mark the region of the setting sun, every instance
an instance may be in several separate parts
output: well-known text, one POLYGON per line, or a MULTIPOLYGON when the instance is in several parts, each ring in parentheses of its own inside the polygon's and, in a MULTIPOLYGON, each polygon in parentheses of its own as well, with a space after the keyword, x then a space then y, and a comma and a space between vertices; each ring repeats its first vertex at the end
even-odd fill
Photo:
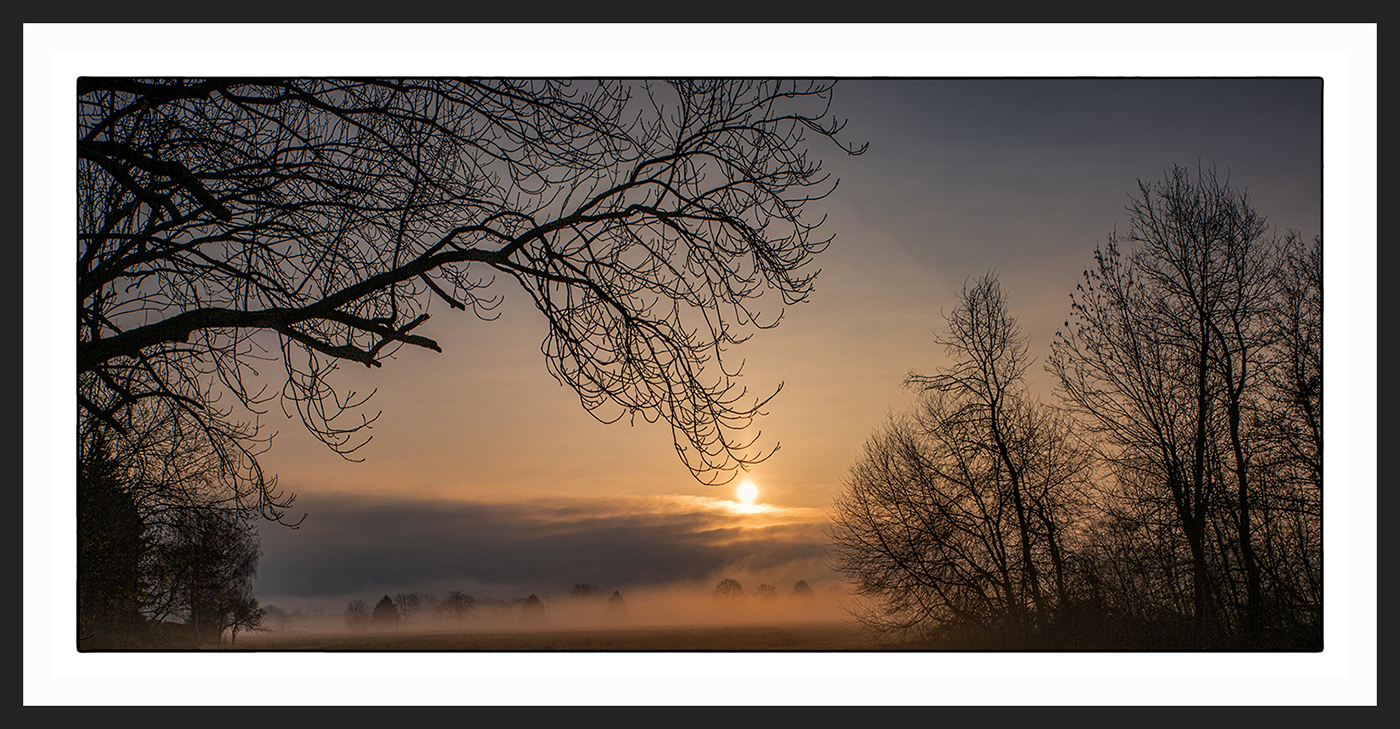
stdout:
POLYGON ((737 494, 740 500, 747 505, 752 505, 757 495, 757 487, 751 482, 746 481, 742 485, 738 487, 737 494))

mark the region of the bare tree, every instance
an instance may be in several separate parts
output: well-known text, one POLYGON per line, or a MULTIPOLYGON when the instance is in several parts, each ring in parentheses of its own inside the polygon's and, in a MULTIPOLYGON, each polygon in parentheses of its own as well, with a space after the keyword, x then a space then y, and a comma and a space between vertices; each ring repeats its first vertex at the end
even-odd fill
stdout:
POLYGON ((1271 557, 1259 553, 1265 522, 1273 518, 1268 493, 1274 480, 1260 446, 1268 438, 1270 362, 1278 350, 1276 316, 1281 297, 1281 243, 1243 193, 1205 169, 1194 177, 1177 166, 1155 185, 1141 183, 1128 208, 1129 231, 1111 236, 1074 296, 1074 318, 1056 340, 1050 368, 1059 378, 1065 402, 1081 415, 1099 439, 1100 453, 1115 471, 1121 494, 1100 500, 1116 510, 1111 518, 1149 530, 1163 540, 1162 571, 1178 575, 1162 584, 1184 585, 1191 595, 1183 613, 1195 623, 1196 639, 1204 643, 1237 635, 1256 642, 1266 622, 1271 557), (1183 554, 1191 569, 1176 574, 1174 552, 1183 554))
POLYGON ((269 611, 260 606, 258 600, 249 594, 241 593, 234 596, 230 610, 224 618, 223 628, 229 631, 230 637, 230 645, 235 645, 237 634, 241 631, 254 631, 265 630, 264 624, 269 611))
POLYGON ((1272 606, 1270 621, 1285 631, 1317 636, 1321 622, 1322 591, 1323 393, 1322 303, 1323 299, 1322 246, 1320 237, 1307 244, 1295 233, 1289 233, 1283 247, 1279 292, 1271 321, 1272 346, 1267 361, 1265 406, 1252 415, 1258 426, 1252 429, 1262 478, 1258 488, 1262 517, 1258 527, 1266 605, 1272 606))
POLYGON ((856 607, 857 617, 876 631, 905 635, 930 635, 953 628, 999 640, 1030 641, 1047 633, 1059 607, 1070 600, 1069 540, 1078 527, 1080 486, 1090 464, 1074 444, 1068 420, 1030 398, 1023 383, 1028 348, 994 276, 990 273, 962 292, 959 307, 946 318, 950 334, 940 339, 952 363, 932 376, 911 375, 907 382, 922 391, 914 412, 894 418, 867 442, 863 456, 852 467, 832 514, 833 563, 869 602, 856 607))
POLYGON ((423 597, 417 593, 406 593, 400 592, 396 594, 395 599, 399 612, 402 617, 404 624, 407 625, 418 615, 424 604, 423 597))
POLYGON ((552 376, 576 390, 586 410, 605 422, 638 415, 670 424, 680 457, 697 478, 717 482, 766 457, 746 430, 768 398, 751 398, 736 382, 740 369, 723 354, 755 329, 777 325, 783 307, 805 300, 813 288, 812 258, 826 247, 806 209, 835 186, 806 148, 808 135, 834 140, 842 125, 828 116, 831 82, 704 80, 575 83, 544 80, 127 79, 85 77, 78 82, 79 237, 77 269, 79 403, 81 416, 126 434, 144 407, 201 434, 232 477, 237 498, 278 519, 291 503, 258 468, 257 456, 266 445, 255 417, 274 401, 297 415, 314 436, 349 458, 366 440, 365 396, 336 388, 334 372, 343 362, 377 367, 402 345, 441 351, 426 327, 432 303, 490 318, 501 297, 492 282, 512 278, 529 296, 547 324, 542 350, 552 376), (263 375, 280 370, 280 385, 263 375))
POLYGON ((1271 409, 1286 420, 1277 429, 1289 458, 1307 471, 1305 478, 1320 487, 1322 482, 1323 413, 1322 404, 1323 380, 1323 259, 1321 238, 1317 237, 1309 244, 1304 244, 1295 232, 1288 236, 1284 249, 1279 299, 1271 320, 1274 348, 1274 355, 1268 374, 1271 391, 1271 409))
POLYGON ((745 594, 742 586, 738 581, 731 578, 723 578, 717 585, 714 592, 715 598, 726 600, 732 600, 740 598, 745 594))
POLYGON ((150 618, 158 621, 172 616, 188 626, 196 644, 220 642, 223 631, 232 627, 249 628, 259 625, 263 614, 252 594, 252 582, 256 574, 261 555, 257 531, 243 512, 200 506, 175 513, 155 532, 147 574, 150 618))
POLYGON ((475 612, 477 602, 475 598, 460 591, 449 591, 447 595, 435 608, 439 615, 445 616, 455 621, 459 629, 462 627, 466 618, 475 612))
POLYGON ((344 614, 344 618, 347 625, 351 630, 363 630, 369 626, 371 618, 371 608, 363 601, 358 599, 350 602, 344 614))

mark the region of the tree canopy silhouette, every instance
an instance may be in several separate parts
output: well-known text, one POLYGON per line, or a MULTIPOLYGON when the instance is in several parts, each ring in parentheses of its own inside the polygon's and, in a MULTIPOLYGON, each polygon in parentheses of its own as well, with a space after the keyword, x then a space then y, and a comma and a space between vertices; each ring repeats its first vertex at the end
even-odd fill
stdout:
POLYGON ((604 423, 637 416, 670 424, 679 456, 697 478, 716 483, 768 455, 745 430, 768 398, 751 396, 735 382, 741 367, 724 359, 726 349, 779 320, 784 306, 805 300, 813 287, 813 258, 826 246, 806 208, 836 185, 807 150, 808 137, 835 139, 843 124, 828 116, 833 83, 759 80, 599 81, 80 78, 78 85, 79 242, 77 267, 79 406, 81 415, 124 433, 143 408, 161 410, 202 432, 239 477, 239 497, 278 519, 290 503, 256 465, 264 442, 256 416, 275 401, 325 444, 348 457, 366 442, 365 395, 338 389, 333 374, 344 362, 376 367, 403 345, 442 351, 426 326, 433 305, 468 311, 489 320, 502 297, 492 283, 507 278, 523 289, 548 323, 541 350, 553 377, 575 389, 584 408, 604 423))
POLYGON ((994 274, 988 273, 960 293, 959 305, 946 319, 948 334, 940 338, 950 363, 933 375, 911 375, 906 382, 922 391, 913 412, 894 417, 866 443, 862 456, 851 468, 831 515, 832 563, 871 604, 856 608, 855 615, 869 628, 898 635, 975 634, 1016 646, 1044 636, 1073 589, 1068 553, 1080 509, 1077 494, 1089 468, 1088 456, 1075 447, 1069 419, 1032 398, 1024 382, 1029 347, 994 274))
MULTIPOLYGON (((1176 166, 1157 184, 1141 183, 1129 206, 1129 231, 1111 236, 1073 296, 1073 316, 1056 340, 1048 368, 1059 380, 1064 401, 1095 434, 1099 452, 1116 473, 1121 498, 1101 501, 1119 523, 1131 525, 1130 543, 1163 545, 1158 561, 1169 565, 1146 577, 1134 577, 1124 595, 1159 593, 1186 604, 1199 643, 1243 637, 1256 643, 1268 635, 1316 635, 1320 640, 1321 590, 1321 241, 1308 247, 1293 230, 1279 237, 1242 191, 1207 168, 1195 174, 1176 166)), ((1104 562, 1123 562, 1122 552, 1104 562)))
POLYGON ((1156 184, 1141 182, 1129 201, 1127 232, 1112 234, 1072 295, 1071 312, 1052 345, 1046 369, 1057 379, 1059 407, 1037 403, 1022 384, 1029 352, 993 276, 965 289, 943 340, 950 364, 934 375, 908 378, 923 391, 914 411, 894 417, 867 442, 832 510, 832 562, 865 601, 852 610, 868 627, 955 645, 983 647, 1320 650, 1322 643, 1322 258, 1320 237, 1307 246, 1297 232, 1275 233, 1245 194, 1211 171, 1173 168, 1156 184))
POLYGON ((371 621, 378 628, 382 629, 396 627, 399 615, 398 607, 386 593, 382 598, 375 606, 372 612, 371 621))
POLYGON ((423 596, 417 593, 411 593, 397 592, 394 601, 405 625, 409 624, 415 616, 417 616, 425 603, 423 596))
POLYGON ((625 600, 619 591, 615 590, 612 595, 607 601, 607 609, 606 614, 609 619, 615 621, 625 620, 627 618, 628 610, 625 600))
POLYGON ((356 599, 350 602, 344 614, 344 618, 348 627, 353 630, 362 630, 370 625, 372 613, 371 609, 364 601, 356 599))
POLYGON ((546 614, 546 610, 543 603, 537 595, 532 593, 521 602, 520 619, 523 624, 532 625, 542 624, 545 620, 546 614))
POLYGON ((224 509, 203 507, 183 510, 171 515, 154 546, 153 566, 148 577, 156 586, 150 599, 155 603, 147 609, 154 619, 163 621, 168 617, 181 618, 190 629, 195 643, 218 643, 225 629, 253 629, 261 622, 262 612, 252 594, 252 585, 262 555, 257 531, 245 514, 224 509))
POLYGON ((744 593, 743 587, 738 581, 731 578, 723 578, 717 585, 714 592, 715 597, 722 599, 736 599, 742 597, 744 593))
POLYGON ((140 622, 143 599, 142 566, 150 547, 138 504, 131 494, 124 470, 104 442, 88 443, 80 455, 78 474, 77 582, 79 646, 117 642, 114 637, 130 630, 140 622))
POLYGON ((435 611, 441 616, 445 616, 455 621, 460 629, 467 617, 476 610, 476 599, 472 596, 456 590, 448 591, 447 597, 436 606, 435 611))

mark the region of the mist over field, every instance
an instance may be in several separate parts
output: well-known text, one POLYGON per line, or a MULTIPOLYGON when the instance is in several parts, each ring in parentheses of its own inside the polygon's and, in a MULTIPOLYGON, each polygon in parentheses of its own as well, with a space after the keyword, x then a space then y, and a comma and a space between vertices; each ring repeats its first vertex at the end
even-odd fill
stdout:
POLYGON ((716 596, 712 587, 676 587, 638 590, 622 596, 621 603, 611 599, 611 593, 587 597, 560 595, 542 599, 533 612, 526 605, 526 600, 505 601, 488 599, 479 602, 460 619, 430 610, 405 620, 401 618, 392 623, 351 626, 342 611, 290 612, 284 619, 274 616, 264 623, 264 632, 241 640, 274 645, 288 636, 334 634, 369 636, 467 633, 626 630, 649 628, 694 628, 826 624, 844 621, 843 595, 833 589, 796 595, 786 590, 770 595, 716 596))

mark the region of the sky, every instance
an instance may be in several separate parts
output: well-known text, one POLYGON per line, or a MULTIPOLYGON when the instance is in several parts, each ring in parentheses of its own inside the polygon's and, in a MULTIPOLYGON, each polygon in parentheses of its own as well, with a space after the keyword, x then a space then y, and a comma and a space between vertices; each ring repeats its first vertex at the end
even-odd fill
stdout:
MULTIPOLYGON (((261 34, 177 36, 157 53, 130 52, 95 26, 69 26, 45 36, 27 67, 26 170, 72 169, 65 100, 75 74, 204 73, 435 73, 464 66, 483 76, 645 68, 647 72, 807 75, 811 68, 839 75, 832 112, 849 120, 842 139, 871 146, 860 158, 813 145, 840 187, 812 209, 833 239, 811 298, 742 348, 745 387, 764 395, 783 386, 756 424, 772 457, 728 486, 706 486, 690 478, 662 425, 599 424, 548 374, 539 349, 544 325, 521 292, 506 288, 499 321, 440 315, 423 330, 444 352, 405 351, 373 373, 347 368, 346 389, 377 390, 370 411, 383 411, 358 464, 341 460, 275 411, 264 422, 279 434, 263 461, 308 517, 298 531, 265 526, 256 594, 265 605, 333 609, 395 591, 461 589, 486 597, 557 596, 579 581, 636 592, 667 586, 702 590, 731 575, 751 591, 759 582, 836 584, 824 561, 825 514, 867 437, 914 398, 901 384, 910 371, 931 373, 945 361, 934 339, 964 282, 994 269, 1030 342, 1031 385, 1048 401, 1052 384, 1040 368, 1092 251, 1127 220, 1123 210, 1138 180, 1157 181, 1173 164, 1216 167, 1279 229, 1318 235, 1327 204, 1329 478, 1352 476, 1351 488, 1328 495, 1328 651, 1318 656, 1214 656, 1211 662, 1043 657, 960 656, 952 662, 910 657, 749 657, 741 667, 707 658, 554 657, 547 663, 510 655, 465 662, 434 656, 395 664, 399 702, 540 702, 539 694, 511 679, 544 680, 560 703, 655 701, 765 703, 780 689, 787 703, 828 703, 834 677, 847 676, 839 695, 857 703, 1003 703, 987 677, 1054 675, 1021 693, 1031 703, 1234 702, 1232 678, 1268 677, 1246 686, 1258 703, 1367 694, 1347 681, 1374 669, 1374 553, 1374 29, 1260 26, 1204 27, 1184 36, 1160 26, 1061 26, 800 28, 803 43, 788 49, 770 27, 714 34, 627 34, 649 61, 597 52, 596 43, 553 28, 554 55, 510 47, 507 32, 480 35, 475 55, 437 55, 415 29, 339 28, 319 34, 273 26, 261 34), (759 488, 755 509, 736 508, 734 487, 746 479, 759 488), (29 126, 33 108, 52 116, 57 141, 29 126)), ((70 399, 71 378, 35 352, 73 352, 26 319, 25 503, 26 697, 70 704, 74 685, 99 704, 139 701, 148 682, 110 679, 163 676, 184 700, 228 701, 227 694, 188 677, 246 675, 247 668, 180 655, 178 661, 71 652, 72 495, 34 464, 64 462, 72 410, 36 407, 33 399, 50 390, 70 399)), ((26 232, 26 317, 55 317, 54 331, 67 332, 65 285, 41 285, 72 264, 40 245, 46 232, 71 239, 71 215, 63 205, 72 177, 26 181, 26 232)), ((354 655, 252 663, 260 675, 302 678, 300 696, 337 704, 366 701, 353 679, 384 669, 354 655)), ((425 34, 450 48, 453 28, 429 28, 425 34)))
POLYGON ((380 413, 368 444, 347 461, 315 441, 274 407, 263 423, 279 432, 262 465, 298 498, 291 516, 307 515, 297 531, 266 524, 256 592, 265 604, 339 611, 348 601, 412 590, 442 594, 451 589, 510 600, 534 592, 546 600, 583 581, 625 591, 674 584, 709 590, 724 576, 788 589, 798 580, 829 588, 839 580, 825 563, 825 515, 868 436, 915 398, 902 384, 909 372, 932 372, 947 362, 936 338, 965 281, 994 270, 1031 344, 1030 385, 1043 400, 1055 397, 1043 364, 1056 330, 1068 316, 1070 295, 1098 244, 1126 220, 1124 209, 1139 180, 1157 182, 1172 165, 1214 169, 1249 196, 1279 233, 1293 228, 1309 239, 1321 232, 1322 81, 1303 79, 844 79, 836 84, 832 113, 848 121, 841 140, 870 148, 852 157, 820 139, 809 147, 838 182, 834 192, 805 211, 835 240, 816 260, 822 270, 809 302, 789 307, 777 329, 759 331, 736 353, 746 361, 741 383, 755 394, 780 391, 757 421, 759 448, 777 452, 732 483, 711 486, 695 480, 676 458, 665 423, 597 423, 548 372, 539 350, 546 322, 512 281, 501 281, 492 292, 505 298, 498 320, 486 322, 445 310, 422 329, 443 346, 443 353, 405 349, 381 369, 345 368, 342 388, 375 393, 366 414, 380 413), (736 485, 753 482, 765 517, 783 518, 782 528, 733 509, 736 485))

